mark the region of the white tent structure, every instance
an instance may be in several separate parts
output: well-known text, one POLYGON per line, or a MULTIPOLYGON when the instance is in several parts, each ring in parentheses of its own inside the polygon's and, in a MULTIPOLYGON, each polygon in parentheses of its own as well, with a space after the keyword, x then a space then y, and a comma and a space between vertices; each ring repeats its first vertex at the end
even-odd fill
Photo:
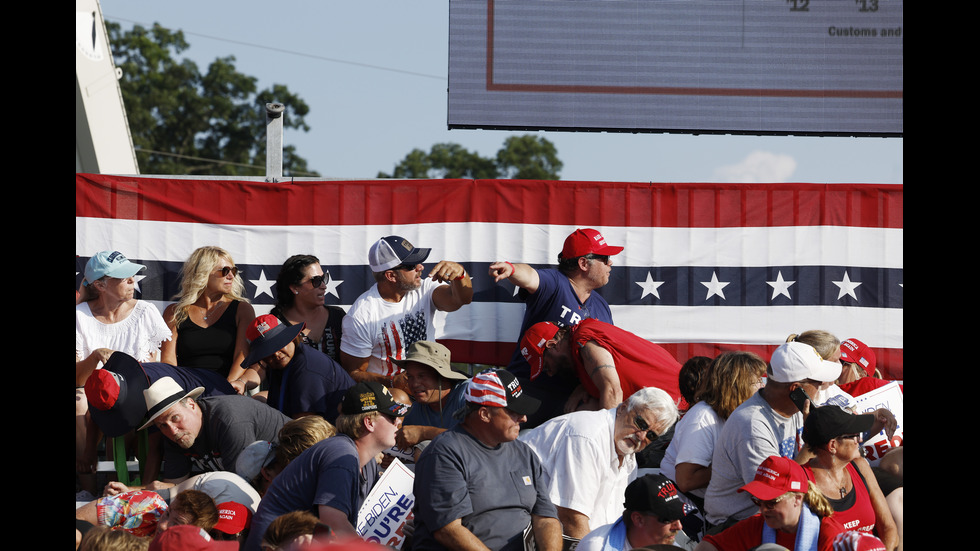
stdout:
POLYGON ((139 170, 118 81, 121 76, 121 70, 115 67, 112 58, 99 0, 76 0, 75 26, 76 32, 76 172, 112 174, 138 174, 139 170))

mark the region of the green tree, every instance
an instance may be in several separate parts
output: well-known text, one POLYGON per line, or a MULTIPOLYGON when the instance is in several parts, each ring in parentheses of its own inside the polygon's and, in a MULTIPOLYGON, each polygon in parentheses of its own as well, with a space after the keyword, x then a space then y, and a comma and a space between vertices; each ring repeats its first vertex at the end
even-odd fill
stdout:
POLYGON ((496 164, 500 177, 510 179, 558 180, 563 164, 557 157, 557 148, 549 140, 532 135, 509 136, 496 156, 496 164))
POLYGON ((403 179, 420 178, 446 178, 491 179, 497 178, 522 179, 558 180, 563 163, 559 160, 556 147, 549 140, 532 135, 508 137, 494 158, 485 158, 454 143, 442 143, 433 145, 428 153, 417 148, 408 153, 404 159, 397 164, 391 174, 379 172, 378 177, 403 179))
MULTIPOLYGON (((172 31, 156 24, 150 30, 136 24, 131 31, 123 31, 119 24, 107 22, 114 62, 123 72, 120 86, 141 173, 153 174, 264 175, 266 157, 265 104, 276 102, 286 105, 284 128, 309 131, 305 120, 310 108, 300 97, 279 83, 257 92, 257 78, 237 72, 233 55, 215 59, 202 75, 194 61, 177 57, 190 47, 181 31, 172 31)), ((309 170, 306 160, 295 152, 295 146, 283 146, 283 174, 310 176, 318 174, 309 170)))

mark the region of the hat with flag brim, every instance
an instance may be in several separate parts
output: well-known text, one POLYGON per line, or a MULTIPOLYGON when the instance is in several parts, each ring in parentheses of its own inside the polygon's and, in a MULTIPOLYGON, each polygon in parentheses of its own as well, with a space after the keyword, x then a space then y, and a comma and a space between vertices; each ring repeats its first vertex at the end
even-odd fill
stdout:
POLYGON ((84 386, 90 414, 93 420, 106 436, 111 437, 123 436, 138 427, 146 413, 146 405, 143 393, 149 386, 148 378, 139 362, 134 358, 122 352, 114 352, 103 367, 94 371, 89 377, 84 386))
POLYGON ((516 377, 508 371, 500 369, 487 369, 468 380, 465 395, 465 401, 481 406, 506 408, 520 415, 531 415, 537 411, 541 404, 540 400, 532 397, 524 391, 516 377))

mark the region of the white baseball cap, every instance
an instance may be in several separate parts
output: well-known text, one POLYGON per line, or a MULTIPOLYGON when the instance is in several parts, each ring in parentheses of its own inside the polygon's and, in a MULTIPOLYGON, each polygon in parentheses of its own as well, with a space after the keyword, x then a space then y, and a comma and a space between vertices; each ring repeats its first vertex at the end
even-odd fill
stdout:
POLYGON ((840 375, 842 368, 841 363, 824 360, 813 346, 800 342, 793 341, 782 345, 774 351, 770 360, 770 365, 772 369, 772 380, 783 383, 791 383, 809 379, 824 382, 835 381, 840 375))

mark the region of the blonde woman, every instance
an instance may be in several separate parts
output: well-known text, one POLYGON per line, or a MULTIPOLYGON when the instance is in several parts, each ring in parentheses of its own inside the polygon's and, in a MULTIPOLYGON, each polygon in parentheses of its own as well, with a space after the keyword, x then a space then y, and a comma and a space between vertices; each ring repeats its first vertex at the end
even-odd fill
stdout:
MULTIPOLYGON (((792 334, 787 337, 786 342, 800 342, 812 346, 823 359, 827 361, 840 363, 842 354, 840 339, 828 331, 822 330, 808 330, 798 334, 792 334)), ((820 384, 816 395, 811 396, 814 400, 816 405, 824 405, 831 404, 846 408, 853 409, 856 404, 852 396, 837 386, 836 382, 831 381, 820 384)))
POLYGON ((759 513, 741 521, 718 533, 705 536, 694 551, 747 551, 765 543, 780 545, 790 551, 832 551, 834 538, 845 530, 844 526, 834 518, 833 509, 817 487, 808 481, 802 467, 792 459, 771 455, 760 465, 753 481, 738 490, 749 493, 759 508, 759 513))
POLYGON ((792 334, 786 338, 786 342, 801 342, 809 345, 816 349, 823 359, 835 362, 839 361, 841 356, 840 341, 837 337, 829 332, 822 330, 809 330, 799 334, 792 334))
POLYGON ((240 393, 244 390, 242 383, 238 382, 245 369, 240 366, 248 350, 245 331, 255 316, 254 309, 244 297, 244 285, 238 269, 228 252, 217 246, 205 246, 195 250, 185 262, 180 272, 180 292, 174 297, 178 301, 166 307, 163 317, 173 333, 173 338, 162 347, 163 361, 170 364, 215 371, 228 379, 240 393))

